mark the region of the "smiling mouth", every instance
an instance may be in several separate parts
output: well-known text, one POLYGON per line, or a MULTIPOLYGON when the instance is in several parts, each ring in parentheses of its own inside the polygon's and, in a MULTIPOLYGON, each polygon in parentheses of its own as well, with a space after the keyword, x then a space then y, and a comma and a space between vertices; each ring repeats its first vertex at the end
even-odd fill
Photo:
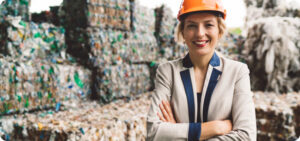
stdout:
POLYGON ((203 41, 205 40, 201 41, 194 41, 193 44, 198 47, 205 47, 209 42, 209 40, 203 41))

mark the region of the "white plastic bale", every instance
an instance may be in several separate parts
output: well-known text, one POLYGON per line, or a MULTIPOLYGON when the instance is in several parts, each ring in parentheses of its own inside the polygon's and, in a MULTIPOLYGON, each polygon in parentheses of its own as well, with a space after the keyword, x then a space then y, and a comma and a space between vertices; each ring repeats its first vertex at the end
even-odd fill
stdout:
POLYGON ((249 29, 247 38, 245 42, 245 49, 242 53, 248 58, 246 59, 251 71, 252 87, 255 90, 266 90, 278 92, 285 92, 296 91, 300 89, 297 85, 300 81, 299 78, 290 74, 295 74, 299 73, 300 69, 299 65, 300 59, 300 47, 297 43, 299 42, 300 26, 300 18, 274 17, 270 17, 268 18, 263 18, 253 21, 252 25, 249 29))

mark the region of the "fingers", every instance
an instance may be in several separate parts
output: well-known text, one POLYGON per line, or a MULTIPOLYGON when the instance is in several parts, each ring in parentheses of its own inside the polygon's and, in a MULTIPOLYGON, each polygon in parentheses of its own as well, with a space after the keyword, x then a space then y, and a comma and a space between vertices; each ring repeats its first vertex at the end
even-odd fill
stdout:
POLYGON ((167 122, 163 116, 161 114, 157 113, 157 114, 161 121, 162 120, 163 122, 167 122))
POLYGON ((159 104, 159 107, 161 111, 162 115, 159 113, 157 113, 157 114, 162 121, 167 122, 176 123, 176 122, 173 115, 170 103, 168 101, 164 101, 163 99, 162 104, 159 104))
POLYGON ((227 120, 223 121, 225 122, 229 130, 232 130, 232 124, 231 120, 227 120))
POLYGON ((169 117, 171 117, 172 120, 173 116, 173 115, 170 104, 168 101, 162 101, 163 105, 167 112, 169 117))
POLYGON ((232 129, 232 124, 231 120, 226 120, 222 121, 223 123, 222 127, 223 129, 223 134, 225 134, 229 133, 232 129))
POLYGON ((169 115, 163 105, 164 104, 160 104, 159 106, 164 118, 168 121, 170 121, 169 115))

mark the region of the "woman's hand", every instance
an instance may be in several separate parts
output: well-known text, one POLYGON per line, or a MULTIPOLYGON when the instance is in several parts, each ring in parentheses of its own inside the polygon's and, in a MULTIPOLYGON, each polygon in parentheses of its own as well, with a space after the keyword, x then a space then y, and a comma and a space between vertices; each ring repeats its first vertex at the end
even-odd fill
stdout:
POLYGON ((214 120, 216 121, 211 121, 202 123, 202 127, 200 140, 205 140, 213 137, 216 136, 224 135, 229 133, 232 129, 232 122, 229 120, 214 120))
POLYGON ((175 119, 174 118, 170 104, 168 101, 164 101, 163 99, 162 104, 159 105, 161 111, 163 115, 162 115, 158 112, 157 114, 162 121, 167 122, 176 123, 175 119))
POLYGON ((217 134, 220 135, 224 135, 230 132, 231 130, 232 132, 232 122, 229 120, 224 120, 222 121, 215 121, 216 127, 217 127, 216 130, 217 134))

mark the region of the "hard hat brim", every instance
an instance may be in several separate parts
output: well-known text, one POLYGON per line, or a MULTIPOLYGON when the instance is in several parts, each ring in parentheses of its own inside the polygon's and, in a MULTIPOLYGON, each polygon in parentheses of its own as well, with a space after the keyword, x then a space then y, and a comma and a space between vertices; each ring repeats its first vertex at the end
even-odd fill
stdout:
POLYGON ((181 20, 180 16, 181 17, 189 13, 200 12, 206 12, 204 11, 210 12, 208 11, 215 12, 219 12, 222 16, 225 21, 226 17, 226 11, 225 9, 219 10, 221 9, 217 9, 213 7, 195 7, 193 8, 189 8, 189 9, 184 11, 184 12, 181 10, 178 15, 177 18, 180 22, 181 20))

